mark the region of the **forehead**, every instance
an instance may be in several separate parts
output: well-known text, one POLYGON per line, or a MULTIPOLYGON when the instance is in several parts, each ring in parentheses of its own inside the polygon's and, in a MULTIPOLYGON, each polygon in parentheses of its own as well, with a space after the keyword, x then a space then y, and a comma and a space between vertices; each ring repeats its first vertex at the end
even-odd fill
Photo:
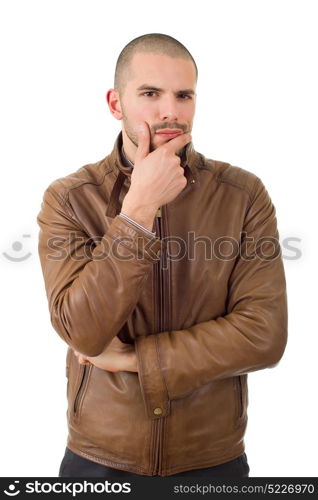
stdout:
POLYGON ((145 83, 163 87, 168 84, 176 87, 181 86, 179 88, 195 86, 196 75, 194 65, 191 59, 178 58, 167 56, 169 55, 141 52, 137 52, 133 57, 131 61, 131 68, 132 72, 129 84, 134 88, 145 83))

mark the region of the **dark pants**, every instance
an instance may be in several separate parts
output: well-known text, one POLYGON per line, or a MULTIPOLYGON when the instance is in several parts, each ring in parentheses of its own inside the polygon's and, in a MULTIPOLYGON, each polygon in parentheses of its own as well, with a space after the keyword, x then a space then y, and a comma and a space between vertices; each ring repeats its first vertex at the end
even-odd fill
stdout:
MULTIPOLYGON (((101 477, 110 479, 117 478, 132 478, 140 475, 102 465, 86 459, 74 453, 66 446, 65 454, 62 460, 59 471, 59 477, 101 477)), ((186 471, 175 474, 168 477, 204 477, 208 478, 229 477, 227 478, 249 477, 249 473, 250 469, 247 460, 246 454, 244 452, 241 456, 228 462, 212 467, 186 471)))

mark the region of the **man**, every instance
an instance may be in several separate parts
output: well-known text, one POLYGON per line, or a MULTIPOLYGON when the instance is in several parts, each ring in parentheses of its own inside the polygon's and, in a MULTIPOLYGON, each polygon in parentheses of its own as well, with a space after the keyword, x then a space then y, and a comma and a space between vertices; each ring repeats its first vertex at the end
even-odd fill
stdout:
POLYGON ((116 65, 114 88, 107 91, 107 102, 112 115, 123 124, 110 155, 50 184, 45 192, 39 216, 39 251, 53 327, 68 345, 66 363, 68 410, 68 440, 59 475, 108 477, 196 475, 210 477, 247 477, 249 472, 244 442, 248 400, 247 373, 275 366, 282 357, 287 341, 287 309, 285 277, 278 239, 275 209, 261 180, 252 173, 224 162, 208 159, 193 149, 191 133, 196 99, 197 67, 190 53, 181 43, 167 35, 154 33, 135 38, 122 50, 116 65))

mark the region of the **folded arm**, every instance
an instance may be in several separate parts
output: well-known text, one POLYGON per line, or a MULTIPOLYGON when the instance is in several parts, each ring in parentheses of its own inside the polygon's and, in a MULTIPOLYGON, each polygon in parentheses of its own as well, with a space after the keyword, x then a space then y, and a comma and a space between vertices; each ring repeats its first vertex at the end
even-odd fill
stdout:
POLYGON ((202 386, 218 379, 239 375, 273 366, 279 361, 283 354, 287 340, 287 305, 285 277, 280 248, 274 207, 262 182, 258 179, 249 209, 246 214, 240 251, 228 283, 228 294, 227 311, 225 315, 192 326, 186 329, 167 331, 136 338, 135 342, 139 374, 146 410, 150 418, 155 418, 154 409, 160 407, 162 411, 161 416, 167 415, 169 411, 169 401, 183 397, 202 386))
POLYGON ((53 327, 64 341, 75 350, 88 356, 97 356, 102 353, 127 320, 137 304, 144 282, 153 265, 158 259, 157 252, 162 248, 162 241, 120 216, 116 216, 105 233, 97 243, 88 236, 77 221, 70 206, 53 189, 49 188, 44 193, 41 210, 37 217, 37 221, 40 227, 38 248, 53 327))

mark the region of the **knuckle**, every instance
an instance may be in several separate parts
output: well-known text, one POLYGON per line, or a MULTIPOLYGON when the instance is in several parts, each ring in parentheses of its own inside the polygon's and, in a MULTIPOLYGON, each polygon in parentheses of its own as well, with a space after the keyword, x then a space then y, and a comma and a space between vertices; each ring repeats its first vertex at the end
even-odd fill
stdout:
POLYGON ((187 180, 185 176, 183 176, 183 177, 180 181, 181 186, 185 187, 187 184, 187 180))

